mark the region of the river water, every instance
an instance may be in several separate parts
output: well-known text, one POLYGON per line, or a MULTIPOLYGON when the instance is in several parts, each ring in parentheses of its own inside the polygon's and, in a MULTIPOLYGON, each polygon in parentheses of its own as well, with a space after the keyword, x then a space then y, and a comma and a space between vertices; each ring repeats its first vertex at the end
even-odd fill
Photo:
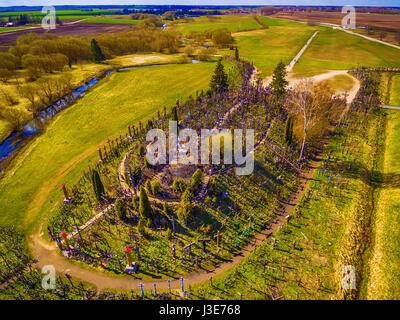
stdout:
MULTIPOLYGON (((39 115, 24 126, 23 130, 13 133, 0 143, 0 173, 2 170, 2 164, 7 160, 16 155, 17 151, 24 146, 27 141, 31 139, 43 129, 48 121, 61 111, 74 104, 77 99, 85 95, 86 91, 100 80, 115 72, 134 68, 155 66, 155 64, 150 65, 127 67, 117 69, 105 72, 102 76, 93 78, 84 85, 76 89, 70 94, 60 99, 52 105, 41 111, 39 115)), ((202 62, 197 60, 192 60, 192 63, 197 63, 202 62)))

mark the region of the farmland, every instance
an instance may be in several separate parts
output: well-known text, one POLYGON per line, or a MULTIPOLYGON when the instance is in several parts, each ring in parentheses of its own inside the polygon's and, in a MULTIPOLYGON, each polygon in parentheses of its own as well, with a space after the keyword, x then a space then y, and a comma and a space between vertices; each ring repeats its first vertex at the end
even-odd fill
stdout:
POLYGON ((164 105, 170 105, 177 98, 186 96, 198 89, 206 87, 213 64, 206 64, 167 66, 140 68, 114 74, 97 88, 86 95, 84 99, 54 120, 52 124, 40 138, 26 149, 10 171, 13 175, 3 178, 0 190, 0 194, 4 192, 7 196, 2 198, 2 213, 13 212, 8 215, 2 214, 0 221, 4 224, 23 222, 22 227, 27 228, 32 227, 32 223, 37 222, 38 217, 52 207, 51 203, 59 197, 58 185, 63 181, 71 181, 95 155, 95 151, 98 145, 104 143, 105 139, 125 129, 128 124, 146 120, 164 105), (26 176, 31 176, 33 180, 28 184, 23 183, 26 176), (53 165, 44 167, 38 164, 44 160, 53 165), (173 84, 168 80, 172 72, 176 75, 173 84), (129 91, 129 95, 120 95, 118 90, 129 91), (45 182, 50 180, 54 182, 53 189, 45 182), (187 82, 189 76, 192 80, 190 86, 182 84, 187 82), (16 201, 12 200, 11 189, 15 190, 14 194, 16 201), (152 90, 156 90, 157 96, 151 94, 152 90), (70 132, 58 128, 70 128, 70 132), (19 216, 18 212, 30 212, 19 216), (133 96, 137 103, 131 104, 133 96), (99 95, 107 97, 99 100, 99 95), (40 166, 44 171, 36 171, 40 166), (119 86, 120 81, 124 83, 123 87, 119 86), (119 105, 113 109, 112 105, 119 105), (45 205, 43 212, 41 205, 45 205), (33 197, 37 199, 32 202, 33 197))
MULTIPOLYGON (((374 38, 384 40, 398 45, 398 40, 396 40, 395 34, 400 31, 400 15, 396 14, 391 15, 389 14, 370 14, 356 11, 356 25, 357 27, 356 32, 367 35, 374 38), (385 33, 382 39, 381 33, 385 33)), ((302 22, 313 23, 321 22, 341 25, 343 16, 340 12, 320 12, 316 11, 306 12, 301 12, 297 11, 289 13, 280 12, 274 15, 274 17, 293 20, 302 22)))
POLYGON ((226 15, 228 16, 215 16, 195 18, 193 22, 189 22, 173 24, 172 27, 185 34, 195 31, 203 31, 211 29, 222 28, 227 28, 230 32, 244 31, 258 29, 261 27, 253 18, 252 16, 246 15, 232 16, 226 15))
MULTIPOLYGON (((381 108, 384 104, 400 106, 400 50, 328 27, 299 21, 316 21, 325 15, 295 12, 291 22, 284 13, 260 17, 263 10, 251 9, 220 11, 214 15, 194 17, 177 11, 140 16, 142 23, 115 9, 73 10, 58 11, 64 24, 44 35, 42 29, 18 30, 0 35, 0 45, 12 47, 8 53, 1 53, 10 63, 1 60, 0 141, 12 133, 24 141, 2 164, 0 175, 0 255, 5 263, 0 265, 0 299, 33 299, 240 300, 324 300, 400 299, 399 173, 400 111, 381 108), (57 290, 45 290, 40 284, 40 269, 50 265, 57 270, 57 290), (25 137, 24 118, 44 120, 36 134, 25 137), (47 118, 43 116, 64 102, 66 106, 47 118)), ((398 17, 373 18, 369 19, 380 28, 390 27, 398 17)), ((337 13, 327 14, 329 23, 337 20, 337 13)), ((9 12, 0 15, 18 16, 22 12, 9 12)))
POLYGON ((263 21, 270 27, 266 29, 244 32, 234 34, 236 42, 239 48, 241 55, 246 59, 253 62, 257 68, 261 71, 260 77, 265 77, 271 75, 273 70, 279 61, 282 61, 286 64, 290 62, 305 44, 315 30, 315 28, 306 26, 296 23, 279 23, 274 19, 264 18, 263 21))
POLYGON ((295 74, 299 76, 311 76, 329 70, 345 70, 357 67, 363 65, 370 67, 400 67, 400 50, 351 35, 347 34, 337 30, 326 29, 321 31, 311 44, 294 69, 295 74))

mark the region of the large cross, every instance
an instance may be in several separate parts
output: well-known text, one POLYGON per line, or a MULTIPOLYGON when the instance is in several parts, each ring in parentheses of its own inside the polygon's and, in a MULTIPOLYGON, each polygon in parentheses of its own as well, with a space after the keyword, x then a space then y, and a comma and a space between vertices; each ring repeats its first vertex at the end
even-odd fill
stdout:
POLYGON ((206 242, 208 242, 212 240, 210 239, 198 239, 198 242, 202 242, 203 253, 206 253, 206 242))
POLYGON ((138 260, 141 260, 140 254, 139 250, 137 237, 142 237, 143 235, 138 234, 134 233, 132 234, 135 245, 136 250, 137 254, 138 260))

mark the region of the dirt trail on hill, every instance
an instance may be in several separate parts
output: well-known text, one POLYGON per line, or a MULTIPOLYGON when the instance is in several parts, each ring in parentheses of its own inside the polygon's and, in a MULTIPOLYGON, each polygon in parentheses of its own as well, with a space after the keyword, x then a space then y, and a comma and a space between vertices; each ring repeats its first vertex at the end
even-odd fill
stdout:
MULTIPOLYGON (((349 74, 347 70, 330 70, 330 71, 310 77, 295 77, 292 73, 288 74, 287 79, 289 83, 289 87, 293 88, 302 81, 307 80, 311 81, 314 83, 318 83, 327 80, 333 80, 336 76, 345 75, 353 79, 353 86, 350 90, 346 91, 340 90, 335 90, 337 94, 346 94, 347 104, 354 100, 360 87, 360 82, 356 78, 349 74)), ((264 85, 268 86, 272 80, 272 76, 271 76, 264 79, 263 82, 264 85)))
MULTIPOLYGON (((155 282, 159 290, 168 290, 168 283, 166 279, 162 280, 157 279, 141 281, 141 278, 127 275, 118 277, 105 274, 103 272, 86 269, 69 261, 64 257, 59 254, 59 250, 56 245, 49 243, 43 239, 43 232, 41 228, 39 232, 35 234, 31 237, 32 243, 36 244, 32 249, 33 256, 39 261, 34 265, 40 268, 46 265, 52 265, 58 273, 62 274, 67 273, 74 277, 84 280, 96 286, 98 290, 112 288, 122 290, 137 290, 140 283, 144 285, 145 289, 151 289, 155 282)), ((317 158, 311 162, 301 177, 301 182, 297 190, 288 201, 288 203, 281 203, 281 205, 274 220, 259 233, 255 235, 251 242, 237 254, 232 258, 213 269, 191 274, 184 276, 184 282, 185 286, 198 284, 210 280, 210 277, 214 277, 225 273, 238 264, 264 242, 270 238, 278 230, 280 226, 286 222, 286 216, 291 214, 296 204, 303 194, 309 181, 311 180, 314 170, 317 166, 320 160, 317 158)), ((179 279, 171 281, 171 288, 178 289, 182 286, 179 279)))
MULTIPOLYGON (((96 286, 98 290, 110 288, 121 290, 138 290, 139 284, 143 284, 146 290, 151 289, 155 282, 159 290, 168 290, 168 283, 166 279, 143 280, 137 275, 129 275, 117 276, 106 274, 100 270, 91 270, 80 266, 76 263, 69 261, 64 257, 60 255, 59 250, 55 244, 50 243, 43 239, 43 223, 37 232, 30 236, 30 248, 34 258, 39 261, 34 266, 41 268, 46 265, 52 265, 59 274, 67 273, 73 277, 86 281, 96 286)), ((314 171, 317 167, 326 144, 329 138, 328 134, 323 140, 322 147, 316 158, 309 163, 306 170, 300 176, 301 181, 299 186, 286 203, 281 203, 272 222, 263 229, 260 233, 256 234, 250 243, 237 254, 229 260, 210 270, 194 273, 184 276, 184 284, 185 286, 198 284, 210 280, 210 278, 223 274, 238 264, 265 241, 269 239, 279 228, 283 224, 287 221, 286 216, 291 214, 296 204, 301 198, 309 182, 312 178, 314 171)), ((182 286, 179 279, 171 280, 171 289, 178 289, 182 286)), ((359 89, 359 82, 356 80, 352 90, 352 98, 359 89)), ((330 78, 333 75, 342 74, 347 71, 336 71, 328 73, 330 78)), ((319 75, 318 80, 324 79, 329 76, 319 75)), ((347 112, 348 108, 343 112, 342 117, 347 112)))

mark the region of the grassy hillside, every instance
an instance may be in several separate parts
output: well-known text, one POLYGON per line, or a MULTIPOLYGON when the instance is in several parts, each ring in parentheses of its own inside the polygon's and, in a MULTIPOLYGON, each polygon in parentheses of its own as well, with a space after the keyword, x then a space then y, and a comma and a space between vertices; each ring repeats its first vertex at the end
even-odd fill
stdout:
MULTIPOLYGON (((108 64, 98 64, 89 62, 73 65, 71 69, 67 68, 64 71, 51 74, 49 77, 59 76, 61 74, 70 74, 72 85, 76 88, 85 82, 100 74, 106 70, 122 67, 149 64, 158 64, 178 62, 181 60, 181 56, 177 54, 166 55, 168 54, 151 53, 146 55, 138 54, 119 56, 107 61, 108 64)), ((28 100, 19 96, 17 80, 13 79, 6 83, 0 82, 0 93, 3 91, 8 93, 17 99, 17 103, 11 108, 19 108, 27 113, 27 118, 31 118, 31 114, 28 110, 30 104, 28 100)), ((11 133, 12 127, 6 120, 0 118, 0 142, 11 133)), ((19 83, 25 83, 22 69, 18 74, 18 79, 19 83)), ((0 94, 0 104, 4 103, 5 107, 9 107, 3 100, 3 96, 0 94)))
POLYGON ((400 245, 400 155, 398 151, 400 146, 400 113, 396 110, 386 110, 387 116, 386 138, 385 143, 383 160, 380 166, 381 174, 381 184, 376 196, 375 217, 375 237, 373 253, 371 259, 370 276, 366 298, 371 299, 400 299, 400 254, 398 249, 400 245))
POLYGON ((400 75, 394 75, 392 79, 391 93, 390 98, 390 105, 399 106, 400 106, 400 75))
MULTIPOLYGON (((287 64, 293 59, 312 35, 316 28, 300 24, 296 26, 271 26, 267 29, 253 31, 240 33, 234 35, 239 49, 240 55, 247 60, 252 61, 257 68, 262 72, 261 77, 265 77, 272 74, 273 71, 280 60, 287 64)), ((273 21, 277 19, 269 19, 268 21, 273 21)))
POLYGON ((137 24, 141 21, 138 20, 124 19, 113 18, 107 17, 90 17, 82 21, 84 23, 98 23, 117 24, 137 24))
POLYGON ((195 18, 193 22, 185 23, 181 23, 173 25, 173 29, 174 28, 185 34, 189 33, 193 31, 204 31, 209 29, 222 28, 226 28, 232 32, 235 32, 245 30, 251 30, 258 29, 261 27, 255 20, 251 15, 224 15, 222 16, 213 16, 212 20, 204 16, 203 17, 195 18))
POLYGON ((295 74, 299 76, 310 76, 324 72, 328 70, 345 70, 356 67, 359 65, 370 67, 400 67, 400 50, 378 43, 367 40, 357 36, 351 35, 341 31, 323 28, 313 41, 294 68, 295 74))
POLYGON ((44 134, 39 137, 16 158, 6 177, 0 183, 0 224, 5 225, 13 223, 19 228, 32 226, 39 213, 43 213, 53 208, 55 200, 59 200, 61 194, 59 188, 62 183, 68 183, 80 175, 83 167, 87 166, 90 160, 97 159, 97 147, 113 135, 125 134, 127 124, 136 124, 139 120, 143 122, 164 106, 172 106, 177 98, 183 98, 197 90, 208 86, 215 63, 201 63, 196 64, 158 66, 132 69, 113 74, 94 87, 86 96, 73 106, 60 113, 49 126, 44 134))

